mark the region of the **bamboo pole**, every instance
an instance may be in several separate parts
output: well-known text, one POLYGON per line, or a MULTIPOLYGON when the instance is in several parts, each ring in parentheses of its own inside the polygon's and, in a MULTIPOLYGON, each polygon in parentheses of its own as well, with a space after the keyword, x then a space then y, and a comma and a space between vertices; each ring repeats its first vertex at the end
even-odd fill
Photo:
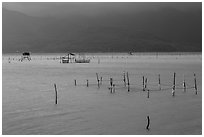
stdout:
POLYGON ((127 82, 128 86, 128 93, 130 90, 130 84, 128 72, 127 73, 127 80, 128 84, 127 82))
POLYGON ((98 89, 100 87, 99 82, 99 80, 98 73, 96 73, 97 82, 98 84, 98 89))
POLYGON ((173 87, 172 90, 172 95, 174 98, 175 94, 175 90, 176 78, 176 73, 174 72, 173 87))
POLYGON ((112 94, 113 84, 113 78, 110 78, 110 91, 112 94))
POLYGON ((144 88, 146 91, 147 87, 147 78, 145 78, 145 86, 144 88))
POLYGON ((147 98, 149 98, 149 94, 150 94, 148 89, 147 92, 147 98))
POLYGON ((11 60, 10 62, 10 57, 9 57, 8 61, 10 64, 11 60))
POLYGON ((88 79, 87 80, 87 88, 89 86, 88 79))
POLYGON ((185 75, 183 75, 183 87, 185 93, 186 91, 186 84, 185 79, 185 75))
POLYGON ((126 79, 125 72, 123 72, 123 76, 124 86, 126 86, 126 79))
POLYGON ((197 96, 197 85, 196 78, 196 74, 194 72, 194 80, 195 84, 194 82, 195 86, 195 93, 197 96))
POLYGON ((58 102, 58 101, 57 98, 58 100, 57 95, 57 89, 56 84, 54 84, 55 92, 55 104, 59 103, 58 102))
POLYGON ((115 93, 115 84, 113 84, 113 93, 115 93))
POLYGON ((145 79, 143 75, 143 82, 142 80, 143 87, 143 91, 145 91, 144 81, 145 79))
POLYGON ((102 86, 102 77, 100 77, 100 83, 102 86))
POLYGON ((146 129, 149 130, 150 122, 150 118, 151 117, 147 116, 147 124, 146 129))
POLYGON ((160 73, 158 76, 158 85, 160 91, 161 89, 161 84, 160 77, 160 73))
POLYGON ((77 83, 76 78, 74 81, 76 87, 77 83))

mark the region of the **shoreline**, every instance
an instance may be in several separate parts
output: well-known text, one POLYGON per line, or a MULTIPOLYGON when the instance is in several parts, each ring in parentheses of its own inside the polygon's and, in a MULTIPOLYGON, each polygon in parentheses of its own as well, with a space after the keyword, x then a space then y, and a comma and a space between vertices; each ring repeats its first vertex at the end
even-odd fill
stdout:
MULTIPOLYGON (((202 52, 131 52, 131 54, 128 53, 130 52, 72 52, 78 54, 93 55, 128 55, 132 56, 137 55, 202 55, 202 52)), ((31 51, 31 55, 65 55, 69 52, 55 53, 34 53, 36 52, 32 53, 31 51)), ((2 53, 2 56, 7 55, 20 55, 23 53, 2 53)))

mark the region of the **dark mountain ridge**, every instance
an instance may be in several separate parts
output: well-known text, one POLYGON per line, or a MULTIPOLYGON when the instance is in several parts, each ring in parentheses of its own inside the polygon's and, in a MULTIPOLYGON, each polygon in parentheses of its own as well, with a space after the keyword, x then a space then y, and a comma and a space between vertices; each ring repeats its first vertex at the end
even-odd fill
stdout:
POLYGON ((19 12, 8 10, 4 8, 2 10, 2 49, 3 53, 20 51, 43 52, 65 52, 69 51, 78 52, 138 52, 198 52, 202 51, 202 13, 197 11, 193 12, 184 12, 173 9, 169 9, 167 8, 154 11, 146 11, 134 13, 135 12, 112 12, 114 13, 106 12, 92 16, 88 16, 79 14, 73 15, 68 15, 62 18, 44 17, 35 17, 26 15, 19 12))

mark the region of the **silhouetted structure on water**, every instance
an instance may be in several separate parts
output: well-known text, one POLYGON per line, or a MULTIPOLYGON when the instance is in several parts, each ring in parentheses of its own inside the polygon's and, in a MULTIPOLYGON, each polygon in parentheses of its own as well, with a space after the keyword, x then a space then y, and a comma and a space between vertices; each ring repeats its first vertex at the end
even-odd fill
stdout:
POLYGON ((31 52, 23 52, 20 60, 23 61, 25 59, 26 59, 30 61, 31 60, 30 53, 31 52))

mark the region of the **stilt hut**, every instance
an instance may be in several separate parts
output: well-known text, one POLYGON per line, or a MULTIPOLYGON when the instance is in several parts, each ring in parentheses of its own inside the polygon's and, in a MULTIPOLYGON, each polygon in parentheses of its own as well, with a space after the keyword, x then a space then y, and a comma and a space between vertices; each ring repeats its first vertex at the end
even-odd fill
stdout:
POLYGON ((90 59, 88 59, 84 56, 86 55, 79 55, 75 56, 77 55, 73 53, 69 53, 65 56, 61 57, 61 62, 64 63, 89 63, 90 61, 90 59))
POLYGON ((65 56, 61 57, 62 63, 74 63, 75 61, 75 54, 73 53, 69 53, 65 56))
POLYGON ((30 52, 23 52, 21 57, 21 61, 24 61, 22 60, 26 59, 30 61, 31 59, 30 52))

